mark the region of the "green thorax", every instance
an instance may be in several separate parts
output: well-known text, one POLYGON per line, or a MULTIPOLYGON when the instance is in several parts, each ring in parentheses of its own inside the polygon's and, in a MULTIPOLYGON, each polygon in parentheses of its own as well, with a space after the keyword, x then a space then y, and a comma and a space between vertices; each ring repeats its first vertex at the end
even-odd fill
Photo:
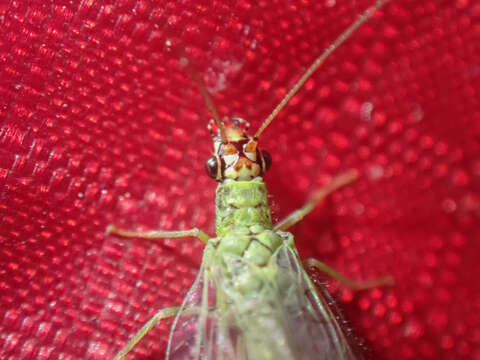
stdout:
POLYGON ((267 196, 267 190, 262 178, 258 177, 249 181, 236 181, 228 179, 218 185, 216 192, 216 233, 219 238, 233 231, 243 228, 248 228, 257 225, 265 229, 272 229, 271 216, 267 196))
POLYGON ((272 229, 271 215, 268 203, 266 186, 261 178, 258 177, 249 181, 241 181, 227 180, 218 185, 216 196, 216 226, 217 238, 211 240, 215 248, 217 256, 231 258, 242 258, 244 262, 257 266, 265 266, 273 254, 283 242, 282 237, 272 229))

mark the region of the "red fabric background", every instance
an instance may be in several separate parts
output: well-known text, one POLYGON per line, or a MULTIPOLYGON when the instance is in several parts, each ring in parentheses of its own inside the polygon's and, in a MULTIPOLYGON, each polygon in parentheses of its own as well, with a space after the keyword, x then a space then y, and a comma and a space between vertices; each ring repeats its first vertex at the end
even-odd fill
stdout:
MULTIPOLYGON (((179 304, 198 271, 203 245, 194 239, 168 240, 155 244, 104 236, 105 225, 113 223, 132 229, 175 229, 196 226, 214 233, 214 182, 205 175, 203 166, 211 151, 211 140, 205 128, 209 115, 191 79, 180 69, 178 56, 164 45, 166 40, 185 48, 210 88, 222 114, 250 119, 255 130, 306 67, 373 0, 277 1, 172 1, 160 6, 142 0, 8 1, 0 5, 0 302, 0 359, 109 359, 158 308, 179 304)), ((393 0, 328 60, 260 139, 275 161, 266 178, 277 220, 302 204, 311 192, 345 169, 357 168, 363 178, 338 193, 293 230, 303 257, 315 256, 358 280, 391 273, 398 283, 392 288, 353 293, 332 282, 330 288, 352 327, 376 359, 480 359, 480 227, 480 4, 472 0, 442 1, 393 0)), ((142 342, 130 359, 163 359, 170 321, 165 321, 142 342)))

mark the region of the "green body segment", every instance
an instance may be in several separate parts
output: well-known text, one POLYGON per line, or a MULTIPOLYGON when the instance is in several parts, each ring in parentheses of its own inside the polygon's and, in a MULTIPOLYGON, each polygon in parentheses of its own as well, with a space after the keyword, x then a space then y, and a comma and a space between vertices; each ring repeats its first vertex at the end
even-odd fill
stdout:
POLYGON ((326 300, 319 295, 304 269, 295 247, 292 234, 273 229, 266 186, 260 177, 247 181, 225 180, 218 185, 216 195, 216 221, 217 237, 209 239, 205 249, 200 273, 186 297, 172 328, 167 355, 167 360, 244 360, 248 359, 257 360, 353 360, 352 354, 334 316, 328 308, 326 300), (198 309, 198 315, 188 313, 189 309, 198 309), (187 333, 192 327, 196 333, 187 333))
POLYGON ((272 224, 265 183, 260 177, 249 181, 226 181, 218 185, 217 190, 216 205, 217 221, 216 225, 217 237, 214 241, 214 245, 217 250, 219 256, 231 254, 240 257, 257 266, 264 266, 278 247, 282 244, 282 237, 272 230, 272 224))
MULTIPOLYGON (((194 347, 190 348, 187 342, 171 337, 170 349, 185 347, 189 349, 189 357, 180 359, 199 359, 225 360, 229 359, 296 360, 351 360, 351 354, 337 325, 324 300, 319 297, 300 261, 294 243, 293 236, 289 233, 273 229, 266 187, 261 177, 247 181, 226 180, 218 185, 216 195, 217 237, 210 239, 205 249, 201 273, 182 306, 187 309, 193 306, 198 293, 202 293, 201 314, 195 321, 198 330, 194 347), (214 310, 209 314, 208 307, 214 305, 214 310), (205 355, 209 349, 215 354, 205 355)), ((189 328, 188 316, 177 328, 189 328)))

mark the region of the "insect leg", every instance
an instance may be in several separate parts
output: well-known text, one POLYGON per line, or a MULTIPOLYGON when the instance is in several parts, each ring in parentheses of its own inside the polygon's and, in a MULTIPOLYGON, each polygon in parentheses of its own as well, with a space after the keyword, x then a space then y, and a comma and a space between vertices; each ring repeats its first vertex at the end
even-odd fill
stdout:
POLYGON ((152 240, 164 238, 170 238, 195 237, 202 241, 202 242, 207 243, 210 238, 205 232, 197 228, 194 228, 187 230, 167 231, 159 230, 143 232, 137 232, 118 228, 113 225, 109 225, 106 229, 106 234, 113 234, 121 237, 136 238, 150 239, 152 240))
POLYGON ((362 290, 384 286, 390 286, 394 285, 394 278, 388 275, 373 279, 361 282, 358 282, 347 277, 342 274, 336 270, 321 262, 312 258, 310 258, 303 261, 304 267, 313 267, 326 274, 332 278, 338 281, 345 286, 353 290, 362 290))
MULTIPOLYGON (((175 306, 173 307, 168 307, 160 310, 146 323, 143 326, 116 355, 113 360, 122 360, 138 343, 145 335, 157 325, 160 320, 176 316, 182 307, 178 306, 175 306)), ((182 310, 182 315, 191 315, 199 313, 200 310, 199 307, 193 306, 195 307, 187 307, 182 310)), ((208 312, 212 310, 211 308, 208 308, 208 312)))
POLYGON ((358 177, 358 173, 354 170, 350 170, 334 178, 330 184, 316 191, 312 198, 303 206, 299 209, 294 211, 274 225, 274 230, 280 230, 284 231, 293 225, 301 220, 313 210, 320 202, 324 198, 336 190, 349 184, 356 180, 358 177))
POLYGON ((130 339, 128 343, 118 352, 114 358, 114 360, 119 360, 123 359, 149 331, 157 325, 160 320, 167 318, 172 317, 176 315, 180 309, 180 306, 175 306, 162 309, 155 314, 135 335, 134 337, 130 339))

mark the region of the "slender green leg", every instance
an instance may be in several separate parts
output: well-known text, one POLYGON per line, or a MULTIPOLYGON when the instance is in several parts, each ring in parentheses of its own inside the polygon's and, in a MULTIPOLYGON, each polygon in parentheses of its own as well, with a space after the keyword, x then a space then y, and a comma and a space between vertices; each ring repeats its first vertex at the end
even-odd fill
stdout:
POLYGON ((313 210, 320 202, 324 198, 336 190, 349 184, 356 180, 358 177, 358 173, 354 170, 350 170, 334 178, 330 184, 316 191, 311 199, 303 206, 299 209, 291 213, 285 218, 281 220, 276 224, 274 226, 274 230, 281 230, 285 231, 290 227, 301 220, 313 210))
MULTIPOLYGON (((162 309, 155 314, 129 341, 116 355, 113 360, 122 360, 138 343, 145 335, 157 325, 160 320, 176 316, 180 310, 180 306, 175 306, 162 309)), ((199 307, 187 307, 183 309, 182 314, 183 316, 197 314, 199 311, 199 307)), ((210 306, 208 309, 209 311, 214 310, 210 306)))
POLYGON ((388 275, 365 281, 360 283, 345 276, 339 272, 325 264, 313 258, 310 258, 303 261, 304 267, 313 267, 326 274, 332 278, 338 281, 345 286, 353 290, 362 290, 384 286, 390 286, 394 285, 394 278, 388 275))
MULTIPOLYGON (((358 178, 358 173, 354 170, 350 170, 334 178, 330 184, 316 191, 313 197, 303 206, 299 209, 291 213, 285 218, 278 222, 274 227, 275 230, 285 230, 301 220, 307 215, 319 204, 321 200, 340 188, 350 184, 358 178)), ((332 278, 338 281, 347 287, 354 290, 361 290, 383 286, 390 286, 394 284, 394 278, 391 276, 385 276, 359 283, 346 277, 339 272, 325 264, 315 259, 308 259, 303 262, 305 267, 314 267, 325 273, 332 278)))
POLYGON ((162 309, 155 314, 135 335, 134 337, 130 339, 128 343, 118 352, 114 358, 114 360, 122 360, 136 345, 145 335, 157 325, 160 320, 171 317, 176 316, 180 308, 179 306, 175 306, 162 309))
POLYGON ((193 228, 188 230, 168 231, 158 230, 154 231, 142 232, 137 232, 118 228, 113 225, 108 225, 106 231, 107 234, 113 234, 121 237, 134 238, 139 238, 155 240, 155 239, 168 238, 195 237, 202 241, 202 242, 207 243, 210 238, 211 237, 201 230, 197 228, 193 228))
MULTIPOLYGON (((156 231, 140 232, 131 231, 117 228, 113 225, 109 225, 106 230, 106 233, 116 235, 121 237, 150 239, 153 240, 167 238, 196 237, 206 244, 210 238, 207 234, 198 228, 194 228, 189 230, 169 231, 164 231, 160 230, 156 231)), ((168 307, 157 312, 135 335, 117 354, 113 360, 122 360, 145 335, 153 328, 157 325, 160 320, 174 316, 178 313, 180 307, 168 307)), ((188 314, 189 310, 185 309, 184 313, 188 314)))

